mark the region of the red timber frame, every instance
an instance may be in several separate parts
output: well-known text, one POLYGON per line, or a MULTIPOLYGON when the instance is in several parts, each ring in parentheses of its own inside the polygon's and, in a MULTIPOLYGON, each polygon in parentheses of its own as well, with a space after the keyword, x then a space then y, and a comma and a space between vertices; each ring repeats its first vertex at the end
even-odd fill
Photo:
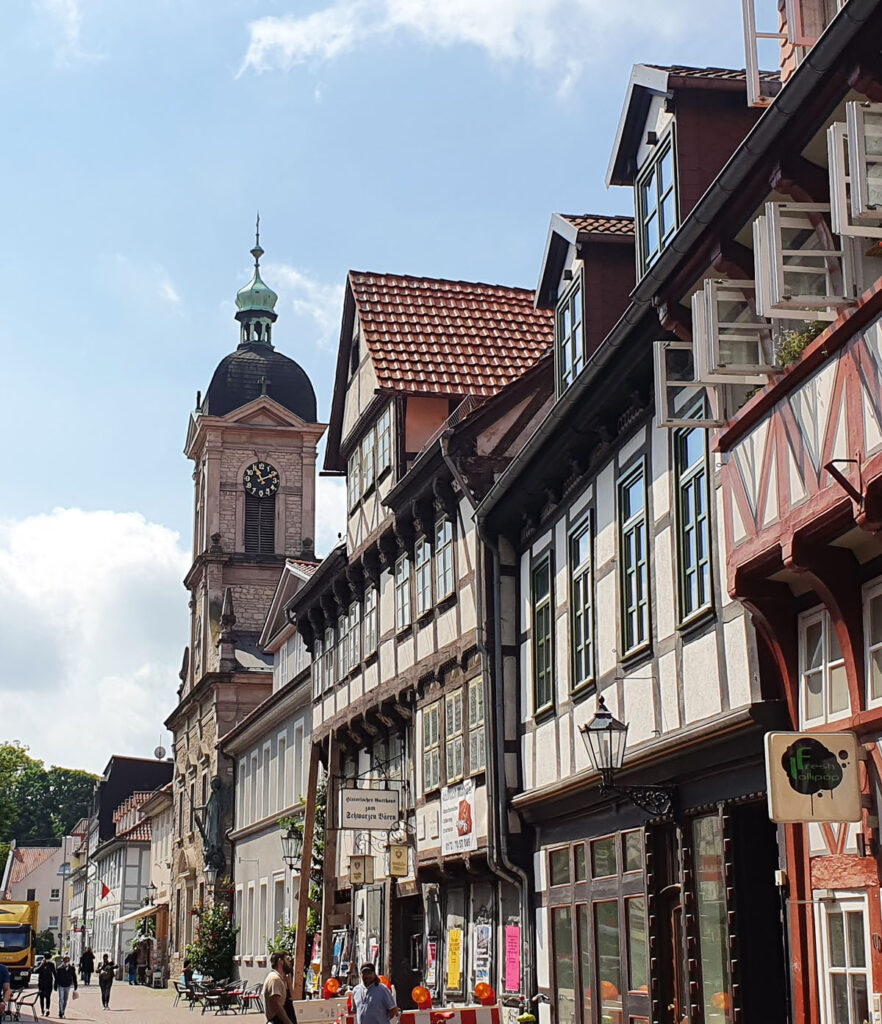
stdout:
POLYGON ((812 896, 813 889, 866 890, 869 912, 872 991, 882 991, 882 913, 880 909, 879 810, 872 795, 882 777, 882 755, 875 739, 882 734, 882 708, 867 708, 862 580, 859 563, 849 549, 833 543, 858 527, 868 545, 882 555, 882 350, 864 340, 882 316, 882 280, 852 309, 843 314, 812 342, 799 361, 748 402, 715 438, 715 448, 723 454, 722 478, 728 591, 749 610, 765 651, 763 695, 785 700, 794 730, 799 728, 798 603, 785 578, 814 593, 827 610, 842 650, 851 701, 851 715, 816 731, 855 731, 867 754, 861 771, 864 807, 861 829, 869 856, 844 853, 848 826, 823 825, 827 855, 811 856, 806 825, 784 825, 789 896, 788 900, 795 1024, 820 1024, 820 984, 812 896), (807 386, 822 398, 800 421, 794 396, 807 386), (814 438, 806 435, 808 422, 818 424, 814 438), (842 474, 839 479, 826 468, 832 464, 842 474))

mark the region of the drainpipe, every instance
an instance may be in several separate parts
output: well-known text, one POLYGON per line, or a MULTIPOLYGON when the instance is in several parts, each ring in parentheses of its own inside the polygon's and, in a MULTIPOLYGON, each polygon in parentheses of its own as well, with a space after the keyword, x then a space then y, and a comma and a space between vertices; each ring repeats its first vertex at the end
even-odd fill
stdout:
MULTIPOLYGON (((535 966, 533 960, 533 947, 529 932, 532 910, 530 881, 526 871, 512 861, 509 855, 505 801, 497 797, 505 794, 503 672, 501 643, 500 572, 500 555, 498 546, 484 532, 483 521, 474 518, 479 544, 476 560, 476 591, 477 641, 483 667, 483 693, 485 709, 493 708, 492 722, 485 713, 485 743, 489 754, 487 768, 488 832, 488 861, 492 872, 500 879, 508 882, 517 888, 519 896, 523 958, 523 991, 528 994, 535 990, 535 966), (479 546, 484 545, 491 551, 493 559, 494 623, 494 649, 491 655, 487 648, 484 627, 484 561, 479 546), (491 688, 491 670, 497 685, 491 688)), ((439 439, 442 458, 474 512, 478 503, 450 454, 449 443, 454 431, 446 430, 439 439)))

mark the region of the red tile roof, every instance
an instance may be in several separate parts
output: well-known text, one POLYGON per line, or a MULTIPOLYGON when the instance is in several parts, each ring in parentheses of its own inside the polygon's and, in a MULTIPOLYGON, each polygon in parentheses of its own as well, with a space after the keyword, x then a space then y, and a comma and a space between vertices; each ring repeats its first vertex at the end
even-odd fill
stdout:
POLYGON ((118 833, 115 838, 125 841, 142 842, 149 842, 151 839, 151 824, 149 819, 138 823, 121 833, 118 833))
POLYGON ((484 284, 352 271, 348 276, 360 318, 361 334, 370 352, 380 388, 416 393, 444 395, 492 395, 533 365, 553 341, 553 318, 550 311, 534 309, 534 294, 531 290, 484 284))
POLYGON ((9 884, 20 882, 35 870, 60 851, 60 847, 17 847, 13 852, 13 861, 10 871, 9 884))
POLYGON ((634 236, 634 217, 621 215, 598 215, 584 214, 580 215, 568 214, 560 214, 561 218, 573 225, 581 232, 627 236, 634 236))
POLYGON ((287 558, 287 564, 310 576, 316 571, 321 562, 313 562, 287 558))
MULTIPOLYGON (((746 69, 730 69, 715 67, 667 66, 648 64, 645 66, 666 72, 672 77, 678 78, 723 81, 746 81, 746 69)), ((780 81, 780 71, 759 71, 760 79, 766 81, 780 81)))

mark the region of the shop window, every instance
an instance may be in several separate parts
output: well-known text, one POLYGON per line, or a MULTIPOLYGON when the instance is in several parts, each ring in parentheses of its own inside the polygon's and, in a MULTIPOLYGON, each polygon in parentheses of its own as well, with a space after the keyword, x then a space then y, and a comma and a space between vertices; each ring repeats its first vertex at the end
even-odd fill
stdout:
POLYGON ((677 430, 674 435, 674 452, 678 538, 678 574, 681 623, 707 609, 711 602, 710 567, 710 531, 708 505, 709 498, 706 431, 699 428, 677 430))
POLYGON ((479 677, 470 681, 468 685, 469 773, 473 775, 484 771, 486 764, 485 735, 483 679, 479 677))
POLYGON ((564 885, 569 884, 572 880, 570 866, 570 847, 563 847, 565 848, 550 851, 548 856, 549 870, 549 884, 552 886, 564 885))
POLYGON ((629 980, 628 985, 629 991, 640 992, 648 992, 648 968, 646 906, 645 898, 641 896, 625 900, 629 956, 629 980))
POLYGON ((423 708, 423 783, 425 792, 438 788, 440 781, 440 712, 441 702, 438 701, 423 708))
POLYGON ((432 608, 431 564, 431 548, 425 536, 421 536, 416 542, 414 562, 416 601, 416 608, 418 617, 432 608))
POLYGON ((864 632, 866 647, 866 673, 868 692, 868 705, 876 705, 882 702, 882 581, 878 581, 866 589, 864 597, 864 632))
POLYGON ((558 307, 555 325, 555 336, 558 378, 558 395, 562 394, 579 374, 584 364, 585 351, 584 346, 583 313, 581 280, 577 279, 576 283, 566 294, 558 307))
POLYGON ((641 871, 643 867, 643 837, 641 831, 637 830, 622 834, 623 868, 623 872, 641 871))
POLYGON ((550 555, 546 554, 533 568, 532 577, 532 621, 534 686, 534 713, 550 708, 553 704, 552 659, 552 607, 551 562, 550 555))
POLYGON ((573 938, 573 911, 571 907, 554 907, 552 911, 552 933, 555 993, 555 1004, 558 1024, 576 1024, 575 973, 573 938))
POLYGON ((615 875, 617 871, 616 852, 616 836, 611 836, 591 841, 591 853, 592 877, 597 878, 615 875))
POLYGON ((454 561, 453 528, 451 520, 445 516, 436 523, 435 546, 436 571, 435 575, 437 600, 441 601, 454 592, 454 561))
POLYGON ((622 1010, 622 981, 619 921, 618 916, 618 901, 605 901, 594 903, 596 950, 596 958, 599 977, 599 989, 601 1018, 613 1020, 622 1010))
POLYGON ((377 650, 379 626, 378 621, 378 588, 370 585, 365 592, 364 605, 364 652, 366 657, 377 650))
POLYGON ((837 719, 848 714, 850 706, 846 672, 842 653, 837 636, 828 612, 822 607, 801 615, 799 622, 800 709, 803 727, 837 719))
POLYGON ((693 822, 693 854, 696 883, 696 911, 700 953, 701 983, 701 999, 705 1021, 711 1021, 728 1005, 730 984, 728 946, 726 893, 722 823, 718 814, 696 818, 693 822))
POLYGON ((867 913, 864 897, 820 903, 820 914, 822 919, 821 938, 822 977, 826 979, 826 1019, 837 1024, 862 1024, 870 1019, 868 997, 869 982, 867 913))
POLYGON ((446 760, 446 784, 457 781, 463 777, 463 694, 460 690, 448 695, 445 699, 446 725, 445 738, 446 760))
POLYGON ((644 468, 642 464, 630 472, 620 481, 618 491, 618 503, 620 546, 620 588, 622 612, 623 654, 635 650, 649 642, 649 596, 646 511, 645 504, 646 494, 644 468))
POLYGON ((411 596, 410 563, 406 555, 402 555, 395 564, 394 575, 396 618, 396 630, 402 630, 411 624, 411 596))
POLYGON ((586 688, 593 682, 594 674, 592 640, 592 607, 593 589, 591 547, 592 542, 590 522, 585 522, 571 534, 569 544, 571 586, 570 601, 571 665, 572 672, 571 687, 574 691, 586 688))

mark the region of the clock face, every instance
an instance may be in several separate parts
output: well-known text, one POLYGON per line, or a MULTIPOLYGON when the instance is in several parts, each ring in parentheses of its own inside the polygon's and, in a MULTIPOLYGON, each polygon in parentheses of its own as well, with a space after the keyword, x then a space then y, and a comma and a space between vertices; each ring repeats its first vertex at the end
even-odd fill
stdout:
POLYGON ((280 484, 279 474, 273 466, 267 462, 255 462, 246 469, 243 475, 243 484, 246 491, 253 496, 259 498, 266 498, 276 494, 280 484))

